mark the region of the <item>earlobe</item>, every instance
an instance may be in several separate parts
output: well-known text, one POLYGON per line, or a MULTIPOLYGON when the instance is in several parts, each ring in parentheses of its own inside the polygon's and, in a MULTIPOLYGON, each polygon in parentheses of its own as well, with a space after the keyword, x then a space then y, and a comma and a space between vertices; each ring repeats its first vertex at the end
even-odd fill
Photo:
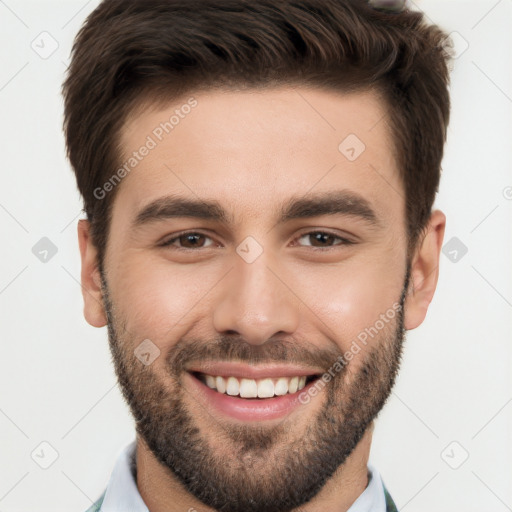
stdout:
POLYGON ((90 224, 88 220, 83 219, 78 222, 77 232, 81 257, 81 278, 82 292, 84 303, 84 317, 89 324, 95 327, 102 327, 106 325, 107 321, 104 309, 103 302, 100 273, 98 265, 98 252, 92 241, 90 234, 90 224))
POLYGON ((424 237, 419 242, 411 263, 411 276, 408 293, 405 303, 405 312, 404 325, 405 329, 410 330, 419 326, 424 321, 430 303, 433 297, 437 284, 439 272, 439 258, 445 231, 446 219, 445 214, 438 209, 432 212, 424 237))

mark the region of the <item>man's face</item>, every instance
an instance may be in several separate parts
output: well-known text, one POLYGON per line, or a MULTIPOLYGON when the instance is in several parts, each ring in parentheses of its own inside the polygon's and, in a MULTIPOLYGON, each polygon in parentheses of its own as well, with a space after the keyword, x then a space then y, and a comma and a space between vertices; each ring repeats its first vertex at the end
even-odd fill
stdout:
POLYGON ((136 420, 138 433, 162 465, 170 469, 187 490, 210 507, 227 511, 289 511, 311 500, 351 453, 388 397, 397 370, 404 333, 403 307, 408 278, 406 252, 404 191, 392 153, 392 143, 381 101, 371 93, 343 94, 303 88, 281 88, 255 92, 202 92, 194 95, 198 105, 191 109, 179 109, 188 99, 131 117, 122 132, 123 162, 151 138, 155 144, 118 186, 102 277, 110 344, 121 388, 136 420), (156 129, 173 115, 176 109, 187 112, 169 133, 156 129), (177 199, 217 206, 209 209, 177 204, 177 199), (330 371, 331 379, 317 379, 330 371))

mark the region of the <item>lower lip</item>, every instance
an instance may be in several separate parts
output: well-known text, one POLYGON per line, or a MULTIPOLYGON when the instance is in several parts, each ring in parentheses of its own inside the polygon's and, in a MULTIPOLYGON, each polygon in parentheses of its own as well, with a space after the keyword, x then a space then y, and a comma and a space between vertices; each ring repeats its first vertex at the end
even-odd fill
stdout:
POLYGON ((241 421, 250 422, 279 419, 284 417, 300 406, 305 406, 299 399, 299 395, 308 392, 310 387, 314 385, 316 380, 312 381, 302 389, 292 394, 263 399, 245 399, 238 396, 232 396, 218 392, 210 388, 196 377, 185 371, 185 385, 191 387, 194 394, 199 397, 200 401, 204 403, 206 407, 221 415, 230 417, 241 421))

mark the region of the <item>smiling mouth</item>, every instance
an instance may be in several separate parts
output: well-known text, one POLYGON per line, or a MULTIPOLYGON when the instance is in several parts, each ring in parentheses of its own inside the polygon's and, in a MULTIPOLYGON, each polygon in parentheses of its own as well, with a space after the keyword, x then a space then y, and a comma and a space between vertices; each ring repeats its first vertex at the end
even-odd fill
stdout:
POLYGON ((223 376, 211 375, 200 372, 194 371, 189 373, 211 389, 221 394, 247 399, 267 399, 287 395, 291 395, 300 391, 308 384, 318 379, 321 375, 314 375, 300 376, 253 379, 230 376, 223 376))

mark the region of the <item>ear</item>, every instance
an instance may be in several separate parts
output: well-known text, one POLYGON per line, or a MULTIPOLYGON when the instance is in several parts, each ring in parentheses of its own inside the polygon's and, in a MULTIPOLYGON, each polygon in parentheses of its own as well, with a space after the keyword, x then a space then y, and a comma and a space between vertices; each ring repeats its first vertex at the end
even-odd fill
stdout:
POLYGON ((423 239, 419 241, 418 246, 411 261, 411 279, 409 288, 405 302, 405 312, 404 325, 405 329, 410 330, 419 326, 424 320, 430 303, 433 297, 437 284, 439 272, 439 258, 445 231, 446 219, 444 213, 439 210, 432 211, 432 213, 423 239))
POLYGON ((89 324, 95 327, 102 327, 108 324, 104 310, 101 286, 100 272, 98 266, 97 250, 92 241, 90 234, 90 225, 89 221, 81 219, 78 223, 78 239, 81 257, 81 278, 82 292, 84 303, 84 317, 89 324))

